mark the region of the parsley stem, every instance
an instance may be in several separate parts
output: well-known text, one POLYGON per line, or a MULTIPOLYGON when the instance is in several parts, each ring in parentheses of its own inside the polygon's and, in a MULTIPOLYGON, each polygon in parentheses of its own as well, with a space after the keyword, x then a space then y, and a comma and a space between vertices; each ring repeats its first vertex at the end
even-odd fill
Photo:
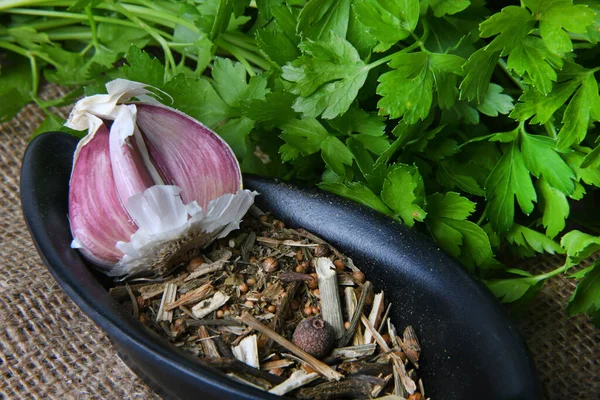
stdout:
POLYGON ((256 74, 252 67, 240 52, 241 49, 236 48, 223 40, 217 38, 216 42, 221 48, 229 53, 237 59, 244 67, 247 71, 248 75, 252 77, 256 75, 256 74))
POLYGON ((90 5, 89 5, 85 7, 86 16, 87 14, 88 18, 88 19, 90 26, 92 37, 92 43, 97 52, 99 49, 99 44, 97 36, 97 28, 92 9, 90 5))
MULTIPOLYGON (((166 60, 172 71, 176 71, 177 67, 171 51, 167 43, 163 37, 154 29, 148 25, 135 15, 131 13, 118 3, 111 1, 111 5, 113 6, 115 11, 119 12, 132 21, 138 25, 158 42, 163 51, 165 55, 166 60)), ((164 78, 166 82, 170 78, 169 67, 166 65, 165 72, 165 76, 164 78)))
POLYGON ((39 77, 36 58, 34 56, 30 56, 29 58, 32 76, 32 96, 34 100, 37 98, 37 93, 39 85, 39 77))
POLYGON ((50 3, 55 1, 53 0, 0 0, 0 12, 11 8, 31 5, 36 6, 42 5, 44 3, 50 3))
MULTIPOLYGON (((41 31, 43 30, 72 25, 79 23, 77 20, 45 20, 47 21, 36 22, 29 24, 18 25, 18 28, 24 28, 33 29, 37 31, 41 31)), ((9 26, 4 28, 0 28, 0 34, 4 35, 10 31, 11 27, 9 26)))
MULTIPOLYGON (((218 46, 232 55, 237 58, 237 56, 229 50, 232 50, 238 54, 243 58, 252 63, 258 67, 264 70, 268 70, 270 68, 270 64, 265 60, 261 57, 254 53, 249 51, 242 48, 238 48, 227 42, 221 37, 219 37, 214 41, 218 46)), ((240 62, 242 61, 238 59, 240 62)))
POLYGON ((415 41, 415 44, 417 44, 419 48, 420 47, 422 51, 427 52, 427 51, 423 45, 424 39, 419 38, 414 32, 410 32, 411 36, 415 41))
POLYGON ((255 53, 258 53, 259 51, 258 47, 252 41, 244 40, 240 40, 242 39, 241 35, 236 35, 229 33, 224 33, 219 36, 228 42, 240 48, 242 48, 255 53))
POLYGON ((403 53, 407 53, 415 49, 421 45, 418 43, 413 43, 413 44, 399 51, 393 53, 387 56, 370 63, 365 67, 368 69, 372 69, 382 64, 386 63, 390 61, 397 55, 403 53))
POLYGON ((534 276, 537 282, 550 278, 559 274, 567 271, 572 265, 569 264, 567 259, 567 261, 564 265, 546 273, 534 276))
MULTIPOLYGON (((202 33, 199 28, 190 21, 180 18, 173 14, 166 12, 162 12, 144 7, 119 2, 119 7, 132 15, 172 28, 173 28, 173 24, 183 26, 198 34, 202 33), (167 22, 173 23, 168 25, 167 22)), ((111 9, 110 5, 101 5, 103 4, 97 6, 97 8, 104 9, 111 9)), ((124 15, 126 14, 121 11, 118 11, 124 15)))
MULTIPOLYGON (((82 21, 88 21, 88 16, 81 14, 68 12, 49 10, 42 10, 30 9, 17 8, 6 11, 13 14, 48 17, 61 18, 82 21)), ((93 16, 94 20, 97 22, 101 22, 137 28, 139 26, 129 21, 106 17, 98 16, 93 16)))

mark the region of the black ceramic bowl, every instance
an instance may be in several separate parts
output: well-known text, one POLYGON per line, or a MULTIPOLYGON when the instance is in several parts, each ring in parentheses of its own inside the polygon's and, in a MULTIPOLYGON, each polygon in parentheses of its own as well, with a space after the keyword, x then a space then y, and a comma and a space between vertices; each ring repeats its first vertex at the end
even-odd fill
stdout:
MULTIPOLYGON (((476 281, 426 237, 373 211, 336 196, 313 189, 306 189, 273 180, 245 176, 245 187, 261 192, 256 201, 260 207, 270 211, 289 226, 303 227, 322 237, 351 257, 373 283, 376 289, 384 290, 392 304, 391 317, 397 326, 414 325, 423 348, 419 372, 425 383, 426 395, 434 399, 496 399, 508 400, 541 398, 540 389, 522 340, 516 328, 507 318, 501 306, 481 283, 476 281)), ((77 251, 70 248, 71 237, 67 216, 68 185, 76 139, 59 133, 50 133, 39 136, 31 142, 24 157, 21 178, 21 197, 25 219, 40 255, 54 277, 76 304, 105 331, 127 363, 144 379, 171 398, 236 399, 278 398, 264 392, 233 382, 217 371, 204 367, 192 356, 179 351, 136 321, 111 298, 102 282, 107 282, 88 266, 77 251)))

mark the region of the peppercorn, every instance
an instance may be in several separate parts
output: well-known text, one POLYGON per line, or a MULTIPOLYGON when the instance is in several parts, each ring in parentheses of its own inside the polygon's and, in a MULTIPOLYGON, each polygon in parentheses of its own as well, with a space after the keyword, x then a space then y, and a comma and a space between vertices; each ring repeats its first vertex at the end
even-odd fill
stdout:
POLYGON ((201 265, 205 263, 204 259, 201 257, 193 257, 189 262, 186 268, 187 271, 191 273, 198 269, 201 265))
POLYGON ((300 322, 293 333, 292 342, 297 346, 311 355, 317 358, 321 358, 324 357, 330 353, 335 343, 335 332, 332 326, 321 318, 315 317, 311 317, 300 322))

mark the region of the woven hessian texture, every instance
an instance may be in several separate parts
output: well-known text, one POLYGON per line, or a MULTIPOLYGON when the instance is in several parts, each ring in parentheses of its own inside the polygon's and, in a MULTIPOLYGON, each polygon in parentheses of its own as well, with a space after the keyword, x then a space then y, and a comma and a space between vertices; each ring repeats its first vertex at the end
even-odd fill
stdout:
MULTIPOLYGON (((2 184, 0 196, 0 252, 3 262, 0 278, 0 398, 105 399, 144 399, 159 398, 145 384, 130 371, 118 357, 105 334, 83 314, 58 286, 42 263, 32 243, 22 218, 18 191, 20 163, 29 137, 42 120, 44 113, 32 106, 27 106, 16 118, 0 126, 0 166, 2 170, 2 184)), ((600 399, 600 331, 589 324, 585 317, 567 318, 564 313, 564 305, 574 289, 573 283, 563 277, 557 277, 548 282, 531 307, 517 322, 531 351, 542 384, 549 399, 600 399)), ((528 262, 524 269, 549 271, 562 263, 559 257, 546 257, 528 262)), ((60 94, 56 88, 47 87, 44 94, 48 97, 55 97, 60 94)))

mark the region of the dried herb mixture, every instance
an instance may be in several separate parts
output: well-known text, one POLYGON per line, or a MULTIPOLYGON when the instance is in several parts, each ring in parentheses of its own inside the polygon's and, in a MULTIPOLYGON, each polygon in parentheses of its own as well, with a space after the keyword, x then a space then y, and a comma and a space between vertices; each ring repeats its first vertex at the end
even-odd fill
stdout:
POLYGON ((239 230, 218 241, 169 274, 154 282, 134 281, 111 288, 110 294, 121 302, 140 322, 179 348, 197 355, 202 362, 227 374, 230 378, 272 393, 304 399, 363 398, 425 399, 425 389, 417 371, 421 349, 414 329, 408 325, 401 335, 388 316, 391 304, 387 303, 383 292, 378 292, 353 262, 323 240, 302 229, 290 229, 281 222, 253 207, 239 230), (301 321, 330 326, 332 343, 320 343, 321 338, 306 341, 321 346, 329 346, 319 359, 309 354, 311 349, 303 349, 294 332, 301 321))

